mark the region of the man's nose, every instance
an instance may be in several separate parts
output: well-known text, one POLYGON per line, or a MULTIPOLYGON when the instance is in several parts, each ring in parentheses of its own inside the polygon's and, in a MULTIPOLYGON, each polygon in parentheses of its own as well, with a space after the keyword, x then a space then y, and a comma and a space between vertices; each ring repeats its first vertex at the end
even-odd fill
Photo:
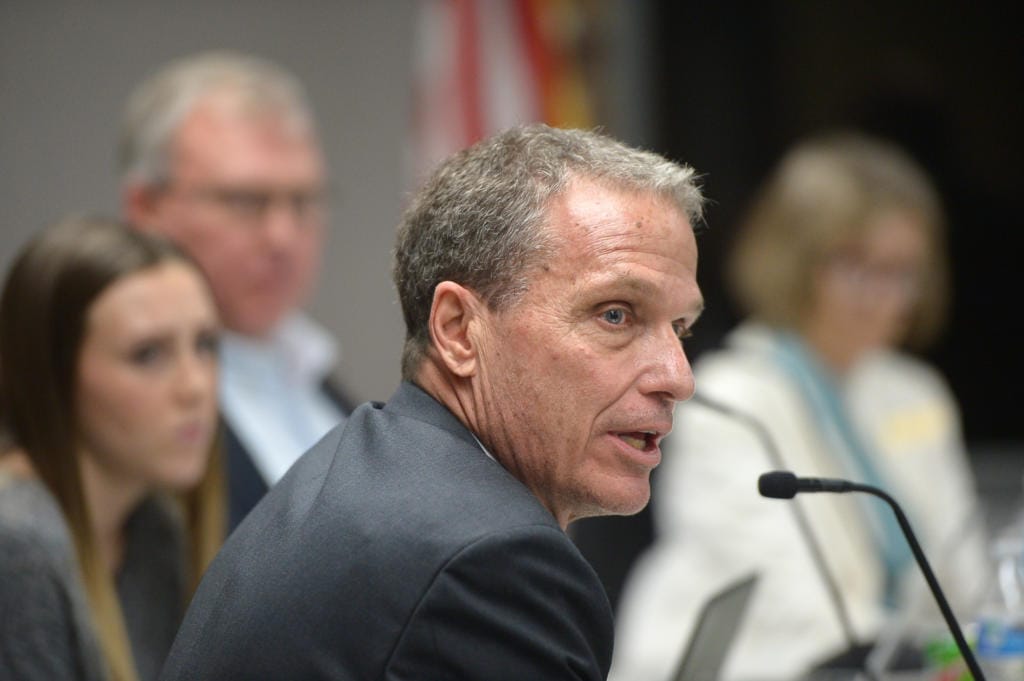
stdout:
POLYGON ((647 391, 651 393, 659 393, 674 401, 684 401, 693 396, 695 389, 695 382, 691 366, 681 342, 673 329, 657 334, 655 345, 650 355, 652 362, 648 372, 647 391))
POLYGON ((304 220, 299 211, 291 201, 278 199, 269 203, 263 216, 264 222, 263 229, 265 237, 270 244, 278 248, 286 248, 295 241, 299 231, 305 228, 304 220))

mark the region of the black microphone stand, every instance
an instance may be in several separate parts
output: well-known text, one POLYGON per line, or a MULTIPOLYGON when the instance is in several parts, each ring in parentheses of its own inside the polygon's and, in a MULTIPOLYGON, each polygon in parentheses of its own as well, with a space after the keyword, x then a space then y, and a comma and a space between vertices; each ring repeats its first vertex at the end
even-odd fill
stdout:
POLYGON ((882 490, 865 484, 850 482, 848 490, 836 490, 840 491, 858 491, 868 493, 884 500, 892 509, 945 620, 966 663, 975 681, 985 681, 985 677, 972 651, 969 646, 932 570, 907 518, 901 508, 891 496, 882 490))
MULTIPOLYGON (((829 571, 824 556, 801 506, 795 503, 790 506, 799 532, 803 537, 831 601, 848 646, 852 649, 859 645, 845 602, 832 575, 829 571)), ((692 401, 726 416, 737 420, 750 428, 758 439, 773 465, 780 469, 785 468, 781 453, 763 423, 752 416, 709 398, 698 392, 692 397, 692 401)), ((862 671, 868 676, 870 681, 877 681, 872 671, 866 667, 862 671)))

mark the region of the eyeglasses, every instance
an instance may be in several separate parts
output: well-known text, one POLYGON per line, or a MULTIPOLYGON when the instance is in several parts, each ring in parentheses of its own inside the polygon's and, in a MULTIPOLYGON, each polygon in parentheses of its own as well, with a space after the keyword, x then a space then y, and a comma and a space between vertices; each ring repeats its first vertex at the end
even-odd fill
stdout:
POLYGON ((237 222, 248 224, 262 224, 275 208, 285 208, 298 223, 307 224, 323 218, 327 204, 326 193, 318 189, 294 189, 286 190, 251 187, 208 186, 202 187, 183 188, 176 190, 181 196, 213 205, 237 222))
POLYGON ((833 257, 829 262, 830 268, 850 289, 866 295, 889 294, 895 293, 909 299, 915 298, 920 294, 922 283, 922 273, 919 265, 908 263, 895 263, 870 262, 856 255, 844 254, 833 257))

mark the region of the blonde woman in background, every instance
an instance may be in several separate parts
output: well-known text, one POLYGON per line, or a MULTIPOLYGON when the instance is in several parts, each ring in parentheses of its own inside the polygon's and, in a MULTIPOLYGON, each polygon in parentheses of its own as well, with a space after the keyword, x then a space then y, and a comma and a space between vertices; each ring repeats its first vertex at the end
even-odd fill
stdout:
POLYGON ((0 417, 6 449, 0 455, 0 678, 133 681, 156 679, 198 575, 222 542, 224 511, 220 466, 212 459, 217 428, 216 382, 219 323, 207 285, 194 264, 170 244, 110 221, 72 218, 55 225, 30 242, 11 266, 0 300, 0 417))
MULTIPOLYGON (((975 489, 964 451, 956 402, 938 372, 900 348, 920 348, 936 337, 944 316, 949 289, 940 202, 924 173, 902 152, 880 141, 853 133, 836 133, 809 139, 786 155, 761 191, 735 243, 728 272, 732 290, 749 318, 727 336, 724 349, 704 355, 695 367, 698 394, 761 421, 780 450, 781 466, 802 475, 853 479, 883 487, 901 501, 948 589, 963 602, 977 596, 976 588, 985 577, 983 528, 977 523, 975 489)), ((794 679, 823 664, 858 665, 885 621, 925 587, 888 506, 866 495, 803 495, 790 502, 761 498, 756 490, 759 474, 778 467, 750 426, 693 402, 677 407, 676 422, 653 492, 657 541, 635 565, 624 591, 611 679, 615 681, 661 681, 675 668, 702 604, 731 581, 755 571, 761 578, 726 662, 723 679, 794 679), (789 506, 795 502, 803 508, 842 601, 837 609, 789 506)))

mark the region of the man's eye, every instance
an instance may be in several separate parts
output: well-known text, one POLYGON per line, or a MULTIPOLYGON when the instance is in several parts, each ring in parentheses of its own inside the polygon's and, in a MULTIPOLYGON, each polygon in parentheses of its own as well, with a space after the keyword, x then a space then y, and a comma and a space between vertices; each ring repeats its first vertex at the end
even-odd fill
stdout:
POLYGON ((693 337, 693 332, 689 327, 682 323, 676 323, 674 327, 675 332, 680 341, 693 337))
POLYGON ((292 206, 297 216, 307 216, 323 210, 325 201, 324 196, 319 193, 311 192, 297 192, 291 198, 292 206))
POLYGON ((626 320, 626 311, 620 308, 612 308, 602 313, 602 318, 607 322, 614 325, 622 325, 626 320))
POLYGON ((257 215, 265 212, 270 201, 270 197, 264 193, 252 191, 227 191, 220 194, 220 199, 227 208, 238 213, 257 215))

